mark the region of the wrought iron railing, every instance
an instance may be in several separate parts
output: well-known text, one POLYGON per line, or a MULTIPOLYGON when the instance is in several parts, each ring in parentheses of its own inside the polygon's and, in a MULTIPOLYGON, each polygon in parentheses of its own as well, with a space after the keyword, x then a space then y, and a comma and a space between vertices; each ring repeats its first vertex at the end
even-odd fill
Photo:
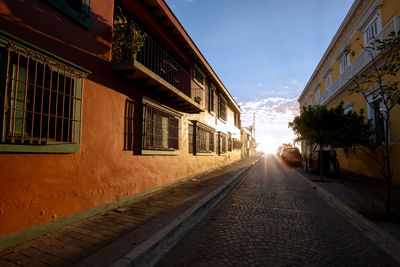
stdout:
POLYGON ((145 40, 144 45, 137 54, 136 59, 137 61, 149 69, 164 80, 173 86, 186 95, 190 97, 192 96, 191 91, 191 76, 185 71, 183 67, 179 65, 174 58, 168 54, 158 43, 149 36, 147 36, 145 40))
MULTIPOLYGON (((323 95, 316 101, 316 104, 322 104, 326 103, 329 99, 353 77, 356 75, 370 63, 373 57, 375 57, 379 54, 379 50, 370 49, 369 51, 364 49, 361 53, 353 62, 338 78, 331 86, 327 88, 323 95)), ((383 40, 388 38, 393 31, 397 35, 399 30, 399 25, 400 15, 397 15, 390 20, 382 30, 376 37, 375 39, 383 40)))

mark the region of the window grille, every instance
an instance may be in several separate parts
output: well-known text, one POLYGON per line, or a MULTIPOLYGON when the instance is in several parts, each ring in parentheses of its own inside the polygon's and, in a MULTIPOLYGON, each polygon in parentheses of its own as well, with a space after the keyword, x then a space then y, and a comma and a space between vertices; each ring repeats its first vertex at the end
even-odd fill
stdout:
POLYGON ((146 103, 143 103, 143 133, 142 137, 143 143, 142 148, 149 150, 175 150, 179 149, 179 119, 175 115, 164 110, 146 103))
POLYGON ((195 80, 202 84, 204 84, 204 79, 205 79, 204 75, 200 69, 196 66, 193 69, 193 76, 195 80))
POLYGON ((227 113, 226 100, 220 95, 219 99, 219 103, 217 104, 219 104, 218 117, 223 120, 226 121, 227 117, 227 113))
POLYGON ((242 143, 239 141, 241 140, 233 139, 233 149, 236 150, 240 150, 242 146, 242 143))
POLYGON ((208 108, 209 112, 214 112, 215 110, 215 105, 214 100, 215 90, 213 86, 211 84, 211 87, 209 89, 209 94, 208 96, 209 100, 209 104, 208 108))
POLYGON ((213 152, 214 150, 214 132, 212 131, 199 126, 197 126, 196 141, 196 152, 204 153, 207 152, 213 152))
POLYGON ((7 47, 0 49, 1 68, 0 88, 1 112, 0 116, 1 122, 1 143, 22 144, 80 144, 80 138, 83 74, 69 67, 27 48, 20 47, 9 40, 7 47))
POLYGON ((240 129, 241 125, 240 117, 240 113, 236 112, 234 114, 234 125, 238 128, 240 129))
POLYGON ((188 132, 188 149, 189 153, 193 153, 193 139, 194 125, 190 125, 189 123, 188 132))
POLYGON ((229 132, 228 139, 228 151, 232 151, 232 138, 230 133, 229 132))
POLYGON ((90 13, 91 0, 66 0, 66 1, 70 7, 71 6, 74 9, 87 17, 89 17, 90 13))
POLYGON ((125 105, 125 115, 124 136, 124 150, 129 151, 133 151, 134 128, 134 101, 127 99, 125 105))
POLYGON ((219 154, 226 153, 227 151, 227 141, 226 134, 225 134, 221 132, 218 133, 219 139, 219 154))

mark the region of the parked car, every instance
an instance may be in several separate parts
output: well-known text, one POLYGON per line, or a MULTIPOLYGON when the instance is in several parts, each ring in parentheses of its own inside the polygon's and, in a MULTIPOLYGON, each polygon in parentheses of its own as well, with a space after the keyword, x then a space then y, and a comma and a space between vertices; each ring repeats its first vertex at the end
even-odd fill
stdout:
POLYGON ((280 154, 282 159, 283 160, 288 163, 293 165, 300 166, 301 166, 302 162, 302 157, 298 148, 294 147, 285 147, 287 148, 283 148, 280 154))

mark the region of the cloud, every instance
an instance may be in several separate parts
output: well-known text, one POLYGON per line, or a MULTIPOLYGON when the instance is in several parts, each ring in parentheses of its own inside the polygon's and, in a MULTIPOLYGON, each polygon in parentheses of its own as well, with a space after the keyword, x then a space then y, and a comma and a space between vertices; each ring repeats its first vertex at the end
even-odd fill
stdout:
POLYGON ((258 99, 254 101, 248 101, 239 103, 243 111, 241 119, 242 119, 242 126, 246 127, 253 123, 253 113, 255 118, 256 138, 260 149, 268 153, 275 153, 277 147, 284 143, 292 143, 295 136, 291 129, 288 128, 288 123, 292 121, 295 116, 299 114, 299 106, 297 101, 297 97, 293 98, 275 97, 270 97, 268 98, 258 99))

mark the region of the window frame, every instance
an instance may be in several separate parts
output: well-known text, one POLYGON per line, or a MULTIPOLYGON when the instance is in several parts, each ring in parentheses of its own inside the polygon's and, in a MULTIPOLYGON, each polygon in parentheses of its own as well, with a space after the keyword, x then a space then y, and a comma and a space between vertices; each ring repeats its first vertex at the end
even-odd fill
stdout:
POLYGON ((86 15, 84 12, 80 12, 77 10, 72 6, 65 1, 67 0, 44 0, 48 3, 73 20, 85 28, 88 29, 90 28, 91 6, 91 0, 82 0, 80 1, 84 2, 88 1, 88 6, 83 3, 84 4, 88 10, 86 15))
POLYGON ((218 101, 218 117, 221 121, 226 122, 227 120, 227 114, 228 110, 227 103, 226 99, 224 98, 222 94, 219 94, 218 101))
POLYGON ((215 129, 196 120, 190 120, 189 123, 188 139, 189 141, 189 153, 196 155, 209 155, 215 153, 215 129), (202 145, 203 147, 205 142, 206 150, 202 149, 202 145), (204 134, 209 137, 202 138, 204 134))
POLYGON ((367 46, 381 33, 382 29, 382 23, 381 19, 380 10, 378 10, 374 16, 370 19, 368 23, 364 28, 362 32, 363 32, 364 42, 364 46, 367 46), (370 30, 375 31, 375 33, 372 33, 372 36, 370 30))
POLYGON ((340 75, 341 75, 349 68, 351 64, 350 63, 350 54, 351 53, 347 52, 340 58, 339 63, 340 61, 340 75))
POLYGON ((143 98, 142 102, 137 104, 140 104, 142 111, 142 115, 141 148, 141 154, 169 154, 173 155, 179 153, 181 149, 181 143, 180 145, 181 138, 180 134, 181 114, 163 105, 154 102, 146 98, 143 98), (161 131, 162 137, 161 142, 163 147, 155 145, 154 144, 161 141, 158 139, 154 139, 161 131), (160 113, 151 113, 146 112, 146 106, 160 113), (170 141, 172 142, 171 138, 176 138, 176 147, 170 146, 170 141), (154 116, 153 123, 147 121, 147 117, 149 114, 153 117, 154 116), (176 128, 176 134, 174 137, 170 137, 170 132, 174 129, 172 128, 176 128), (148 135, 147 131, 150 129, 152 132, 153 137, 146 139, 148 135), (159 126, 159 119, 156 115, 167 115, 165 116, 161 116, 161 129, 159 126), (172 125, 172 123, 175 119, 177 125, 172 125), (165 137, 164 135, 167 130, 167 134, 165 137), (150 144, 145 142, 150 141, 150 144), (166 141, 166 146, 164 146, 166 141))
POLYGON ((201 70, 199 66, 195 65, 194 64, 193 71, 193 79, 197 82, 204 86, 205 84, 205 75, 202 70, 201 70))
MULTIPOLYGON (((0 132, 1 136, 0 143, 0 153, 51 153, 55 154, 62 153, 79 153, 81 148, 83 95, 84 79, 90 72, 81 68, 76 68, 73 64, 39 48, 4 32, 0 30, 0 48, 6 55, 1 62, 0 76, 2 76, 2 85, 5 88, 0 97, 1 105, 0 123, 1 121, 0 132), (74 107, 68 111, 73 114, 73 119, 68 119, 68 123, 72 123, 72 128, 68 128, 67 138, 74 141, 53 141, 48 135, 46 138, 39 136, 33 136, 32 134, 38 126, 32 122, 31 127, 36 127, 31 129, 30 136, 23 135, 21 140, 13 141, 14 137, 10 139, 6 137, 5 127, 7 106, 5 106, 7 98, 6 84, 8 79, 15 80, 6 70, 11 64, 6 65, 10 60, 11 53, 16 53, 25 58, 29 63, 28 59, 34 59, 37 67, 38 64, 43 64, 43 71, 47 71, 46 66, 51 66, 51 76, 55 68, 60 72, 70 73, 70 78, 72 81, 72 75, 76 76, 75 78, 80 80, 75 82, 73 88, 74 92, 70 100, 72 104, 68 105, 74 107)), ((32 110, 26 109, 24 104, 23 114, 33 113, 32 110)), ((34 84, 26 83, 25 87, 32 86, 37 89, 36 79, 34 84)), ((51 113, 48 113, 46 119, 51 118, 51 113)), ((44 88, 40 91, 43 95, 44 88)), ((62 122, 63 124, 65 119, 63 116, 62 122)), ((24 114, 23 120, 27 119, 24 114)), ((44 113, 40 113, 41 118, 44 113)), ((61 138, 65 138, 61 133, 61 138)), ((68 78, 65 73, 64 77, 68 78)), ((11 105, 9 109, 13 109, 11 105)), ((32 66, 28 65, 29 69, 32 66)), ((39 91, 32 93, 35 94, 39 91)))
MULTIPOLYGON (((370 90, 365 94, 367 102, 368 119, 371 120, 372 126, 374 130, 374 131, 371 135, 371 139, 375 142, 384 141, 385 137, 385 133, 387 125, 386 125, 384 117, 386 112, 387 112, 384 105, 383 104, 383 100, 381 95, 377 95, 378 86, 376 86, 376 87, 370 90), (377 125, 377 121, 376 120, 377 116, 376 109, 370 104, 377 104, 379 105, 379 109, 382 109, 382 127, 381 131, 383 131, 381 139, 379 139, 379 138, 375 131, 377 125)), ((391 143, 390 142, 390 132, 388 138, 387 142, 391 143)))
POLYGON ((315 93, 316 97, 316 101, 317 99, 318 101, 321 95, 320 94, 320 87, 317 87, 315 93))

